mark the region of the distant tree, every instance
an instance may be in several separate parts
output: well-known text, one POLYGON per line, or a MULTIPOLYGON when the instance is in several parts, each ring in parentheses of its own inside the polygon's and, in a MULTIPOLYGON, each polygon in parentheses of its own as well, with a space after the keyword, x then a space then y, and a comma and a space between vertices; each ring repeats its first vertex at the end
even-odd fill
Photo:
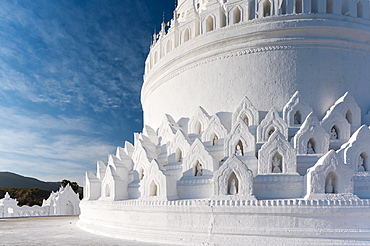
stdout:
POLYGON ((68 183, 70 185, 73 190, 73 191, 77 193, 79 189, 79 184, 78 186, 77 182, 72 182, 68 180, 64 179, 63 181, 62 179, 61 185, 64 187, 66 187, 68 183))

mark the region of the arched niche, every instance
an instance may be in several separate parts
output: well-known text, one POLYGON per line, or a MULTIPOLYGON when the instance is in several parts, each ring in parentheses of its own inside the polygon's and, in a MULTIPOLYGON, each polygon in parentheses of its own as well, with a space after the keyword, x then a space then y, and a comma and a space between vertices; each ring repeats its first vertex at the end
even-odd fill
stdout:
POLYGON ((279 131, 287 140, 288 136, 288 126, 286 122, 280 117, 276 109, 272 108, 258 126, 257 129, 257 142, 261 143, 262 142, 266 142, 274 132, 279 131))
POLYGON ((157 196, 158 194, 158 187, 154 180, 153 180, 150 185, 150 192, 149 196, 157 196))
POLYGON ((188 42, 186 41, 190 40, 190 29, 188 28, 186 28, 183 34, 183 43, 188 42))
POLYGON ((222 11, 221 10, 220 17, 220 26, 221 28, 226 26, 226 16, 224 12, 222 11))
POLYGON ((247 115, 243 115, 242 119, 244 123, 245 123, 248 127, 250 123, 250 121, 247 115))
POLYGON ((302 13, 303 11, 303 5, 302 0, 295 0, 295 13, 298 14, 302 13))
POLYGON ((161 164, 159 164, 156 160, 152 160, 148 166, 146 170, 148 170, 144 178, 140 183, 139 190, 141 199, 158 200, 177 199, 177 193, 176 184, 177 180, 169 178, 168 177, 161 168, 161 164))
POLYGON ((196 124, 195 129, 195 133, 197 134, 201 134, 202 130, 202 125, 200 121, 199 120, 196 124))
POLYGON ((232 125, 234 126, 240 119, 245 122, 247 126, 255 126, 259 124, 259 114, 255 107, 252 104, 250 100, 246 97, 244 97, 239 104, 239 105, 234 112, 232 116, 232 125))
POLYGON ((155 51, 154 56, 154 64, 156 64, 158 60, 158 51, 155 51))
POLYGON ((283 112, 283 118, 288 125, 288 126, 292 127, 296 127, 302 124, 305 120, 308 115, 312 112, 312 108, 306 103, 298 91, 296 91, 285 106, 284 105, 283 112))
POLYGON ((201 134, 201 132, 205 130, 209 125, 210 119, 212 118, 208 114, 203 108, 199 106, 194 114, 190 119, 188 123, 188 133, 191 134, 201 134))
POLYGON ((362 152, 358 157, 357 171, 361 172, 365 171, 369 171, 370 170, 369 155, 368 156, 367 152, 362 152))
POLYGON ((172 49, 172 44, 171 40, 168 40, 166 44, 166 54, 168 54, 172 49))
POLYGON ((221 122, 220 118, 216 115, 213 115, 209 121, 208 125, 204 130, 202 133, 201 138, 202 142, 208 142, 213 146, 218 144, 218 140, 220 139, 224 139, 227 134, 227 130, 226 129, 221 122))
POLYGON ((267 134, 267 135, 269 139, 271 135, 275 132, 275 128, 272 126, 268 129, 267 134))
POLYGON ((334 0, 326 0, 326 13, 331 14, 334 12, 334 0))
POLYGON ((239 156, 243 156, 244 154, 244 148, 243 144, 241 140, 238 140, 237 144, 235 146, 235 155, 239 156))
POLYGON ((181 130, 177 130, 176 134, 174 136, 167 147, 168 158, 168 162, 182 162, 185 155, 186 155, 190 148, 190 142, 191 142, 187 135, 181 130))
POLYGON ((233 24, 237 24, 237 23, 241 22, 242 14, 242 13, 239 7, 235 7, 233 13, 233 24))
POLYGON ((105 187, 105 197, 110 197, 110 189, 109 184, 106 184, 105 187))
POLYGON ((208 177, 212 175, 214 171, 218 169, 219 165, 219 161, 210 154, 202 142, 197 138, 193 143, 186 156, 184 156, 182 167, 183 175, 184 179, 187 176, 196 176, 197 172, 196 171, 197 163, 201 164, 201 166, 197 166, 199 170, 201 168, 202 172, 197 175, 202 174, 201 176, 205 176, 208 177))
POLYGON ((293 174, 297 174, 296 155, 295 151, 291 145, 279 131, 275 131, 271 136, 268 142, 262 145, 261 149, 258 152, 258 174, 270 174, 274 173, 293 174))
POLYGON ((361 125, 361 110, 356 102, 353 97, 347 92, 343 96, 338 99, 330 108, 325 115, 321 122, 325 130, 329 133, 333 125, 337 125, 339 131, 339 139, 344 140, 348 140, 351 134, 358 129, 361 125))
POLYGON ((330 150, 330 151, 320 158, 313 167, 309 168, 305 177, 307 186, 307 193, 305 197, 306 200, 321 199, 341 199, 341 197, 346 197, 346 199, 358 199, 358 197, 353 194, 354 188, 353 175, 354 177, 354 171, 349 165, 345 165, 341 157, 334 150, 330 150))
POLYGON ((178 162, 182 162, 183 158, 182 150, 179 148, 177 148, 175 155, 175 161, 178 162))
POLYGON ((370 130, 367 125, 362 125, 351 137, 348 142, 342 145, 338 152, 344 161, 344 163, 351 167, 355 171, 370 171, 370 162, 369 158, 370 150, 370 130))
POLYGON ((225 156, 231 156, 235 155, 242 156, 240 155, 247 156, 255 156, 255 137, 251 133, 247 125, 239 117, 239 119, 236 123, 232 128, 229 134, 225 137, 224 144, 225 156))
POLYGON ((265 0, 263 3, 263 17, 271 16, 272 15, 271 12, 271 2, 269 0, 265 0))
POLYGON ((197 160, 194 165, 193 168, 193 172, 194 176, 203 176, 203 171, 204 165, 200 162, 197 160))
POLYGON ((324 1, 322 0, 311 0, 311 12, 314 13, 318 13, 319 11, 319 1, 324 1))
POLYGON ((214 30, 214 18, 212 16, 208 16, 207 20, 206 18, 206 22, 205 25, 206 23, 206 27, 205 29, 206 33, 214 30))
POLYGON ((218 143, 218 139, 219 139, 217 135, 218 134, 213 134, 211 138, 211 144, 212 146, 216 146, 218 143))
POLYGON ((335 140, 340 139, 340 130, 338 126, 337 125, 333 125, 331 128, 330 133, 330 140, 335 140))
MULTIPOLYGON (((103 179, 101 182, 101 191, 102 197, 108 200, 114 201, 123 200, 128 198, 128 189, 127 191, 128 184, 127 182, 128 176, 124 178, 121 177, 116 170, 117 166, 116 165, 116 169, 113 165, 108 165, 103 179)), ((122 173, 121 175, 123 175, 123 171, 128 175, 128 173, 126 168, 121 166, 119 169, 121 169, 122 173)))
POLYGON ((346 116, 345 116, 348 123, 351 124, 352 124, 352 113, 350 109, 348 109, 346 113, 346 116))
POLYGON ((67 204, 66 202, 66 215, 74 215, 74 207, 71 201, 68 200, 67 204))
POLYGON ((302 115, 299 110, 297 110, 294 115, 294 123, 295 125, 299 125, 302 124, 302 115))
POLYGON ((357 17, 359 18, 363 18, 363 5, 361 1, 358 1, 356 5, 357 13, 357 17))
POLYGON ((309 154, 316 154, 316 142, 314 138, 312 137, 308 140, 307 145, 307 149, 306 153, 309 154))
POLYGON ((144 168, 141 167, 139 171, 139 178, 141 181, 144 177, 145 173, 144 172, 144 168))
POLYGON ((214 182, 214 195, 211 199, 234 199, 234 197, 241 199, 254 200, 255 198, 253 195, 253 174, 246 164, 240 160, 237 156, 232 156, 226 160, 224 164, 216 171, 215 171, 213 176, 214 182))
POLYGON ((230 195, 234 195, 238 194, 239 188, 239 181, 235 173, 236 172, 231 172, 228 179, 227 194, 230 195))
POLYGON ((338 193, 338 182, 339 184, 338 175, 333 171, 330 171, 326 177, 325 182, 325 193, 328 194, 334 194, 338 193))
POLYGON ((271 168, 271 173, 282 173, 283 171, 283 164, 282 166, 283 161, 283 157, 277 150, 273 156, 272 155, 271 168))

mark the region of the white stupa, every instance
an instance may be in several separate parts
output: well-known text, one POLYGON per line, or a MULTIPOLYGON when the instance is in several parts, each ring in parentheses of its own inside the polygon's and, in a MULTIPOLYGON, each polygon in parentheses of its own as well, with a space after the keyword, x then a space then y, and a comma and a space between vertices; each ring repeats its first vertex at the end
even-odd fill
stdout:
POLYGON ((81 211, 79 226, 83 229, 95 233, 128 239, 189 245, 239 245, 280 244, 286 242, 293 244, 343 244, 360 243, 370 239, 370 129, 365 125, 370 123, 370 50, 370 0, 180 0, 169 28, 163 22, 161 31, 155 35, 145 66, 144 84, 142 90, 142 102, 144 114, 144 128, 142 133, 135 134, 134 144, 126 142, 124 148, 118 147, 115 155, 109 155, 108 165, 98 161, 96 176, 91 171, 86 173, 85 199, 80 203, 81 211))

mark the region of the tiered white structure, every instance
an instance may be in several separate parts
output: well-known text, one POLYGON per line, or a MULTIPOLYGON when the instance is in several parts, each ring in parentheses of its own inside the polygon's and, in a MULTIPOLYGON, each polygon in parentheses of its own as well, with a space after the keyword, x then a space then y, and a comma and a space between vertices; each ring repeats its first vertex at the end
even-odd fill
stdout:
POLYGON ((130 239, 200 245, 239 245, 243 243, 269 242, 275 243, 284 237, 307 243, 306 237, 316 237, 314 244, 326 242, 326 238, 354 240, 370 239, 370 129, 363 123, 369 123, 370 89, 370 1, 365 0, 180 0, 169 28, 163 22, 161 32, 155 35, 146 63, 142 96, 144 115, 144 131, 135 135, 133 144, 126 142, 124 148, 118 147, 115 155, 109 155, 107 167, 103 162, 98 161, 96 174, 86 172, 85 198, 81 203, 80 227, 91 232, 130 239))

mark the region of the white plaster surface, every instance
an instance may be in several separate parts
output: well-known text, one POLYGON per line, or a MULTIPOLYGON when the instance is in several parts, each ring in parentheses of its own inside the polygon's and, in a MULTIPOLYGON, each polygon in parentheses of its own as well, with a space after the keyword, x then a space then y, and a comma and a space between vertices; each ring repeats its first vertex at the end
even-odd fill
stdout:
MULTIPOLYGON (((144 246, 175 245, 173 244, 149 243, 137 241, 127 240, 102 236, 86 232, 77 227, 76 225, 78 218, 77 216, 64 216, 62 217, 45 217, 29 218, 7 219, 0 219, 0 231, 1 245, 7 246, 12 245, 22 246, 37 245, 83 245, 100 246, 104 245, 109 246, 117 245, 126 246, 144 246)), ((309 238, 302 241, 300 245, 370 245, 370 241, 356 240, 348 240, 344 239, 338 240, 309 238)), ((264 238, 252 237, 256 240, 269 245, 279 245, 284 242, 284 245, 295 245, 295 239, 289 238, 282 238, 268 237, 264 238)))
MULTIPOLYGON (((368 149, 358 148, 360 152, 353 156, 354 165, 363 166, 357 174, 336 152, 361 125, 361 118, 368 112, 370 83, 370 42, 369 0, 227 0, 180 0, 169 29, 163 23, 159 33, 155 34, 145 66, 144 82, 141 95, 144 117, 144 133, 135 133, 133 146, 127 145, 114 156, 110 155, 107 168, 118 171, 116 176, 107 171, 108 181, 102 185, 102 198, 82 200, 79 227, 94 233, 144 241, 180 243, 184 245, 312 245, 359 244, 355 239, 370 245, 370 206, 370 174, 368 149), (127 153, 127 172, 118 172, 119 164, 122 160, 120 152, 127 153), (128 198, 116 198, 120 192, 128 192, 128 198), (116 185, 116 180, 127 182, 128 187, 116 185), (317 116, 312 120, 308 116, 311 112, 317 116), (328 238, 336 238, 343 241, 328 241, 328 238), (302 123, 307 116, 309 123, 302 123)), ((92 194, 94 176, 89 175, 86 190, 92 194)), ((358 146, 367 146, 367 141, 359 141, 358 146)))
POLYGON ((21 246, 25 245, 29 246, 34 245, 72 245, 111 246, 115 245, 130 246, 144 246, 167 245, 169 244, 162 244, 146 243, 135 241, 118 239, 114 238, 106 237, 89 233, 82 230, 76 226, 78 220, 78 216, 63 216, 59 217, 37 217, 5 219, 0 219, 0 235, 1 241, 0 245, 9 246, 7 245, 17 246, 21 246))

